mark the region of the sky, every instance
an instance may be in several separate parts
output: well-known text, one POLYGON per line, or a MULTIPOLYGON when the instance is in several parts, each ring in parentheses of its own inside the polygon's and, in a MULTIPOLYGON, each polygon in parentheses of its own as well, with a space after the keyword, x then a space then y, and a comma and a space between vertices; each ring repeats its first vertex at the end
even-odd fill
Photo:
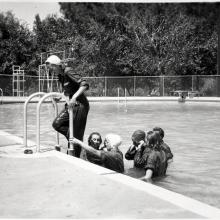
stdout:
POLYGON ((43 19, 49 14, 56 14, 61 17, 61 13, 59 11, 60 7, 58 3, 58 2, 53 1, 47 2, 35 2, 37 1, 29 2, 24 2, 18 1, 14 2, 8 1, 2 1, 0 0, 0 12, 6 12, 10 10, 15 16, 15 17, 19 19, 21 23, 25 22, 28 26, 31 31, 33 27, 33 23, 35 19, 35 14, 39 14, 41 19, 43 19))

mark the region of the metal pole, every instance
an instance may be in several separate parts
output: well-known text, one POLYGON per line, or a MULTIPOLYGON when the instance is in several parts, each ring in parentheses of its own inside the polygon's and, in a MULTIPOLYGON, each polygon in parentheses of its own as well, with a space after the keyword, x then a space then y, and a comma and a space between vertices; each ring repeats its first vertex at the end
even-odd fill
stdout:
POLYGON ((162 89, 163 93, 163 97, 164 95, 164 76, 162 76, 162 80, 163 84, 162 87, 163 85, 163 91, 162 89))
POLYGON ((193 86, 194 88, 193 81, 193 75, 192 77, 192 91, 194 91, 194 89, 193 86))
POLYGON ((118 105, 119 103, 119 98, 120 96, 119 91, 120 93, 119 86, 117 90, 118 90, 118 105))
POLYGON ((136 85, 136 76, 134 76, 134 95, 135 97, 136 85))
POLYGON ((17 73, 17 96, 20 96, 20 66, 19 69, 17 73))
POLYGON ((105 97, 107 92, 107 90, 106 92, 107 88, 107 78, 105 76, 105 97))
MULTIPOLYGON (((37 126, 36 141, 37 145, 36 148, 36 152, 39 152, 40 150, 40 109, 41 105, 45 99, 46 100, 49 96, 50 97, 56 96, 63 97, 63 94, 55 92, 54 92, 47 94, 42 97, 38 103, 37 108, 37 126)), ((54 101, 54 104, 57 105, 57 104, 52 98, 52 101, 54 101)))
POLYGON ((125 90, 125 110, 127 113, 127 98, 126 87, 125 90))
POLYGON ((37 96, 41 96, 45 94, 44 92, 38 92, 36 93, 35 93, 29 96, 25 102, 24 107, 24 116, 23 120, 24 124, 23 137, 23 143, 24 147, 27 147, 27 106, 31 99, 32 99, 37 96))
POLYGON ((40 64, 38 68, 39 68, 38 72, 39 70, 39 93, 41 89, 40 88, 41 75, 41 67, 40 64))
MULTIPOLYGON (((73 133, 74 134, 73 117, 73 107, 69 107, 69 139, 73 138, 74 137, 73 133)), ((68 151, 68 155, 75 156, 74 145, 75 144, 71 143, 69 145, 68 151)))
POLYGON ((22 70, 22 96, 24 96, 24 81, 25 83, 24 74, 24 70, 22 70))
MULTIPOLYGON (((55 110, 55 117, 59 116, 58 115, 58 107, 56 101, 52 98, 53 105, 55 110)), ((57 146, 59 146, 59 132, 56 132, 56 138, 57 146)))

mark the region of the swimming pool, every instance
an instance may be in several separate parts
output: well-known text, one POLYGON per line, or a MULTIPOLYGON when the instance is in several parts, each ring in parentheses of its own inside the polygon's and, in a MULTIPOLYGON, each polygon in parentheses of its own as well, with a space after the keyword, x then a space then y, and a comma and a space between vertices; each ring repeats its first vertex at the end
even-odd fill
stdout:
MULTIPOLYGON (((92 131, 99 131, 103 136, 109 132, 114 132, 120 134, 123 140, 121 150, 125 153, 131 142, 130 139, 132 132, 137 129, 150 130, 155 126, 161 126, 165 131, 165 142, 169 144, 174 154, 174 162, 169 166, 166 177, 159 180, 155 184, 172 191, 177 192, 206 203, 220 208, 220 194, 219 190, 220 186, 220 150, 219 146, 220 140, 220 119, 219 115, 220 109, 220 103, 199 103, 189 102, 185 103, 171 102, 147 102, 128 102, 126 112, 124 102, 119 104, 115 103, 91 103, 91 108, 89 113, 85 136, 85 142, 88 136, 92 131)), ((4 130, 21 137, 23 136, 23 104, 8 104, 6 105, 0 105, 0 129, 4 130)), ((53 108, 51 104, 45 104, 42 106, 41 123, 41 143, 51 145, 55 143, 55 132, 52 130, 51 123, 53 119, 53 108)), ((36 117, 36 104, 30 104, 28 112, 28 138, 35 141, 36 117)), ((127 170, 133 166, 133 162, 125 160, 125 165, 127 170)), ((66 144, 65 139, 61 137, 61 143, 66 144)), ((64 104, 59 104, 60 108, 64 104)))

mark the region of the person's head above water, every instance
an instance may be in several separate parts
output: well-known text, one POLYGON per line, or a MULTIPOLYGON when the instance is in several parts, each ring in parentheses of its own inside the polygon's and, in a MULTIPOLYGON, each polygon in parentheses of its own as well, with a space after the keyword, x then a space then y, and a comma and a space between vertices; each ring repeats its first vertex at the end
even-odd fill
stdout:
POLYGON ((154 127, 153 130, 153 131, 158 132, 162 140, 164 137, 164 130, 162 128, 158 127, 154 127))
POLYGON ((132 139, 134 145, 137 146, 139 145, 140 141, 145 141, 145 139, 146 135, 144 131, 140 130, 135 130, 133 134, 132 135, 131 139, 132 139))
POLYGON ((152 132, 148 132, 147 141, 148 139, 148 146, 150 146, 152 148, 159 148, 161 139, 161 135, 160 137, 159 132, 155 131, 150 131, 152 132))
POLYGON ((93 148, 98 150, 102 142, 102 139, 100 133, 96 132, 92 132, 88 138, 88 145, 92 147, 93 147, 93 148))
POLYGON ((118 147, 121 145, 122 141, 120 136, 116 134, 110 133, 105 136, 104 144, 108 152, 109 151, 113 149, 119 150, 118 149, 118 147))

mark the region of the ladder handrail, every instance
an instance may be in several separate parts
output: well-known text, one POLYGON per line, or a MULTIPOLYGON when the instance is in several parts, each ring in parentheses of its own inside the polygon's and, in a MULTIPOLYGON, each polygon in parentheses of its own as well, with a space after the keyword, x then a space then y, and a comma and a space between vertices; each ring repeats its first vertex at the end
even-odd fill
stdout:
POLYGON ((24 122, 23 139, 23 143, 24 147, 27 147, 27 108, 28 104, 30 101, 32 99, 37 96, 41 96, 45 94, 44 92, 37 92, 35 93, 34 93, 27 98, 24 105, 24 120, 23 118, 24 122))
MULTIPOLYGON (((38 92, 34 93, 27 98, 24 105, 24 124, 23 139, 23 144, 26 149, 27 146, 27 108, 28 104, 34 97, 38 96, 42 96, 46 94, 45 92, 38 92)), ((57 103, 52 98, 52 101, 55 107, 55 112, 57 117, 58 111, 57 103)), ((57 131, 57 142, 59 145, 59 135, 57 131)))
MULTIPOLYGON (((38 103, 37 108, 37 128, 36 141, 37 145, 36 148, 36 152, 39 152, 40 150, 40 109, 41 105, 44 101, 45 100, 50 97, 55 97, 53 96, 57 97, 60 96, 58 97, 63 97, 65 96, 61 93, 55 92, 50 92, 52 93, 48 93, 43 96, 38 103)), ((54 100, 55 104, 56 117, 58 115, 58 111, 57 104, 54 100)), ((58 132, 57 133, 57 143, 59 146, 59 141, 58 132)))

